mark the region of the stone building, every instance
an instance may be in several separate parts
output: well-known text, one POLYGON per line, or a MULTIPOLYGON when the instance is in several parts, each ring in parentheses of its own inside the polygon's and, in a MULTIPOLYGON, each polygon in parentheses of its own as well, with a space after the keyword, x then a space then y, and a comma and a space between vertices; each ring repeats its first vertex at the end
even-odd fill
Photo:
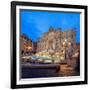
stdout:
POLYGON ((31 52, 33 49, 33 44, 31 39, 30 39, 25 35, 21 35, 20 40, 20 45, 21 53, 25 53, 23 54, 31 52))
POLYGON ((58 52, 59 52, 65 49, 66 47, 67 49, 70 44, 73 48, 76 44, 76 34, 75 30, 71 29, 73 30, 69 30, 62 32, 61 28, 60 28, 56 30, 55 29, 51 27, 48 32, 44 34, 42 38, 41 37, 37 43, 37 52, 48 51, 53 50, 51 51, 58 52))

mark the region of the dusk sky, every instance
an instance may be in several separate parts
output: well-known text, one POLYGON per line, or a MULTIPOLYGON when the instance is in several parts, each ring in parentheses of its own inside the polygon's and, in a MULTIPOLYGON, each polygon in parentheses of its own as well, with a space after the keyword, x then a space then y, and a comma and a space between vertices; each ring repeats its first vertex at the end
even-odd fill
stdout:
POLYGON ((21 34, 25 34, 26 35, 31 39, 34 41, 36 41, 41 37, 42 37, 44 33, 48 31, 50 27, 52 27, 56 29, 61 28, 63 32, 64 31, 71 29, 72 29, 74 28, 76 32, 76 42, 80 42, 80 14, 78 13, 72 13, 58 12, 60 13, 56 12, 51 12, 43 11, 45 12, 40 11, 36 11, 26 10, 27 11, 23 10, 21 12, 21 34))

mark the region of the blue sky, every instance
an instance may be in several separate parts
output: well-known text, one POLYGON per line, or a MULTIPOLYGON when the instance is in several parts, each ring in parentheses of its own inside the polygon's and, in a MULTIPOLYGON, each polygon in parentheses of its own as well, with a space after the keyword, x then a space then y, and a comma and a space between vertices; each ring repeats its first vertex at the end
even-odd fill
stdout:
POLYGON ((41 37, 42 37, 43 34, 48 31, 50 27, 52 27, 56 29, 60 28, 63 30, 61 31, 66 31, 66 30, 74 28, 76 31, 76 42, 80 42, 80 14, 78 13, 71 13, 67 12, 69 13, 61 12, 57 13, 59 12, 51 12, 43 11, 45 12, 40 11, 24 10, 22 10, 21 13, 21 34, 25 34, 34 41, 36 41, 41 37))

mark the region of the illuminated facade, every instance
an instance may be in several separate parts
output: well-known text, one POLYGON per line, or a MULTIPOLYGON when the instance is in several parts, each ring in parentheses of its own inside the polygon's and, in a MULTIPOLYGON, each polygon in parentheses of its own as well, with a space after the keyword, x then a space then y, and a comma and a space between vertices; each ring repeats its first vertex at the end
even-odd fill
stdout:
POLYGON ((76 32, 73 30, 69 30, 62 32, 60 28, 56 30, 55 29, 51 27, 48 32, 44 34, 42 38, 40 38, 40 39, 37 43, 37 52, 46 51, 53 50, 55 52, 62 52, 60 51, 65 50, 65 46, 67 48, 70 46, 75 47, 76 45, 76 32))
POLYGON ((30 39, 25 35, 21 35, 20 40, 21 38, 20 42, 21 50, 22 53, 28 53, 32 51, 33 49, 33 44, 31 39, 30 39))

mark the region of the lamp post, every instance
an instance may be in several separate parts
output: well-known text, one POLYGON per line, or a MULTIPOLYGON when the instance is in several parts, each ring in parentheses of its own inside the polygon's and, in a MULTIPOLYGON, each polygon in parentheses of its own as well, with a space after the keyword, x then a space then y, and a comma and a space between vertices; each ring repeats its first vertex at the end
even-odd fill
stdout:
POLYGON ((66 58, 66 49, 67 39, 65 39, 63 43, 63 45, 65 49, 65 60, 66 58))

